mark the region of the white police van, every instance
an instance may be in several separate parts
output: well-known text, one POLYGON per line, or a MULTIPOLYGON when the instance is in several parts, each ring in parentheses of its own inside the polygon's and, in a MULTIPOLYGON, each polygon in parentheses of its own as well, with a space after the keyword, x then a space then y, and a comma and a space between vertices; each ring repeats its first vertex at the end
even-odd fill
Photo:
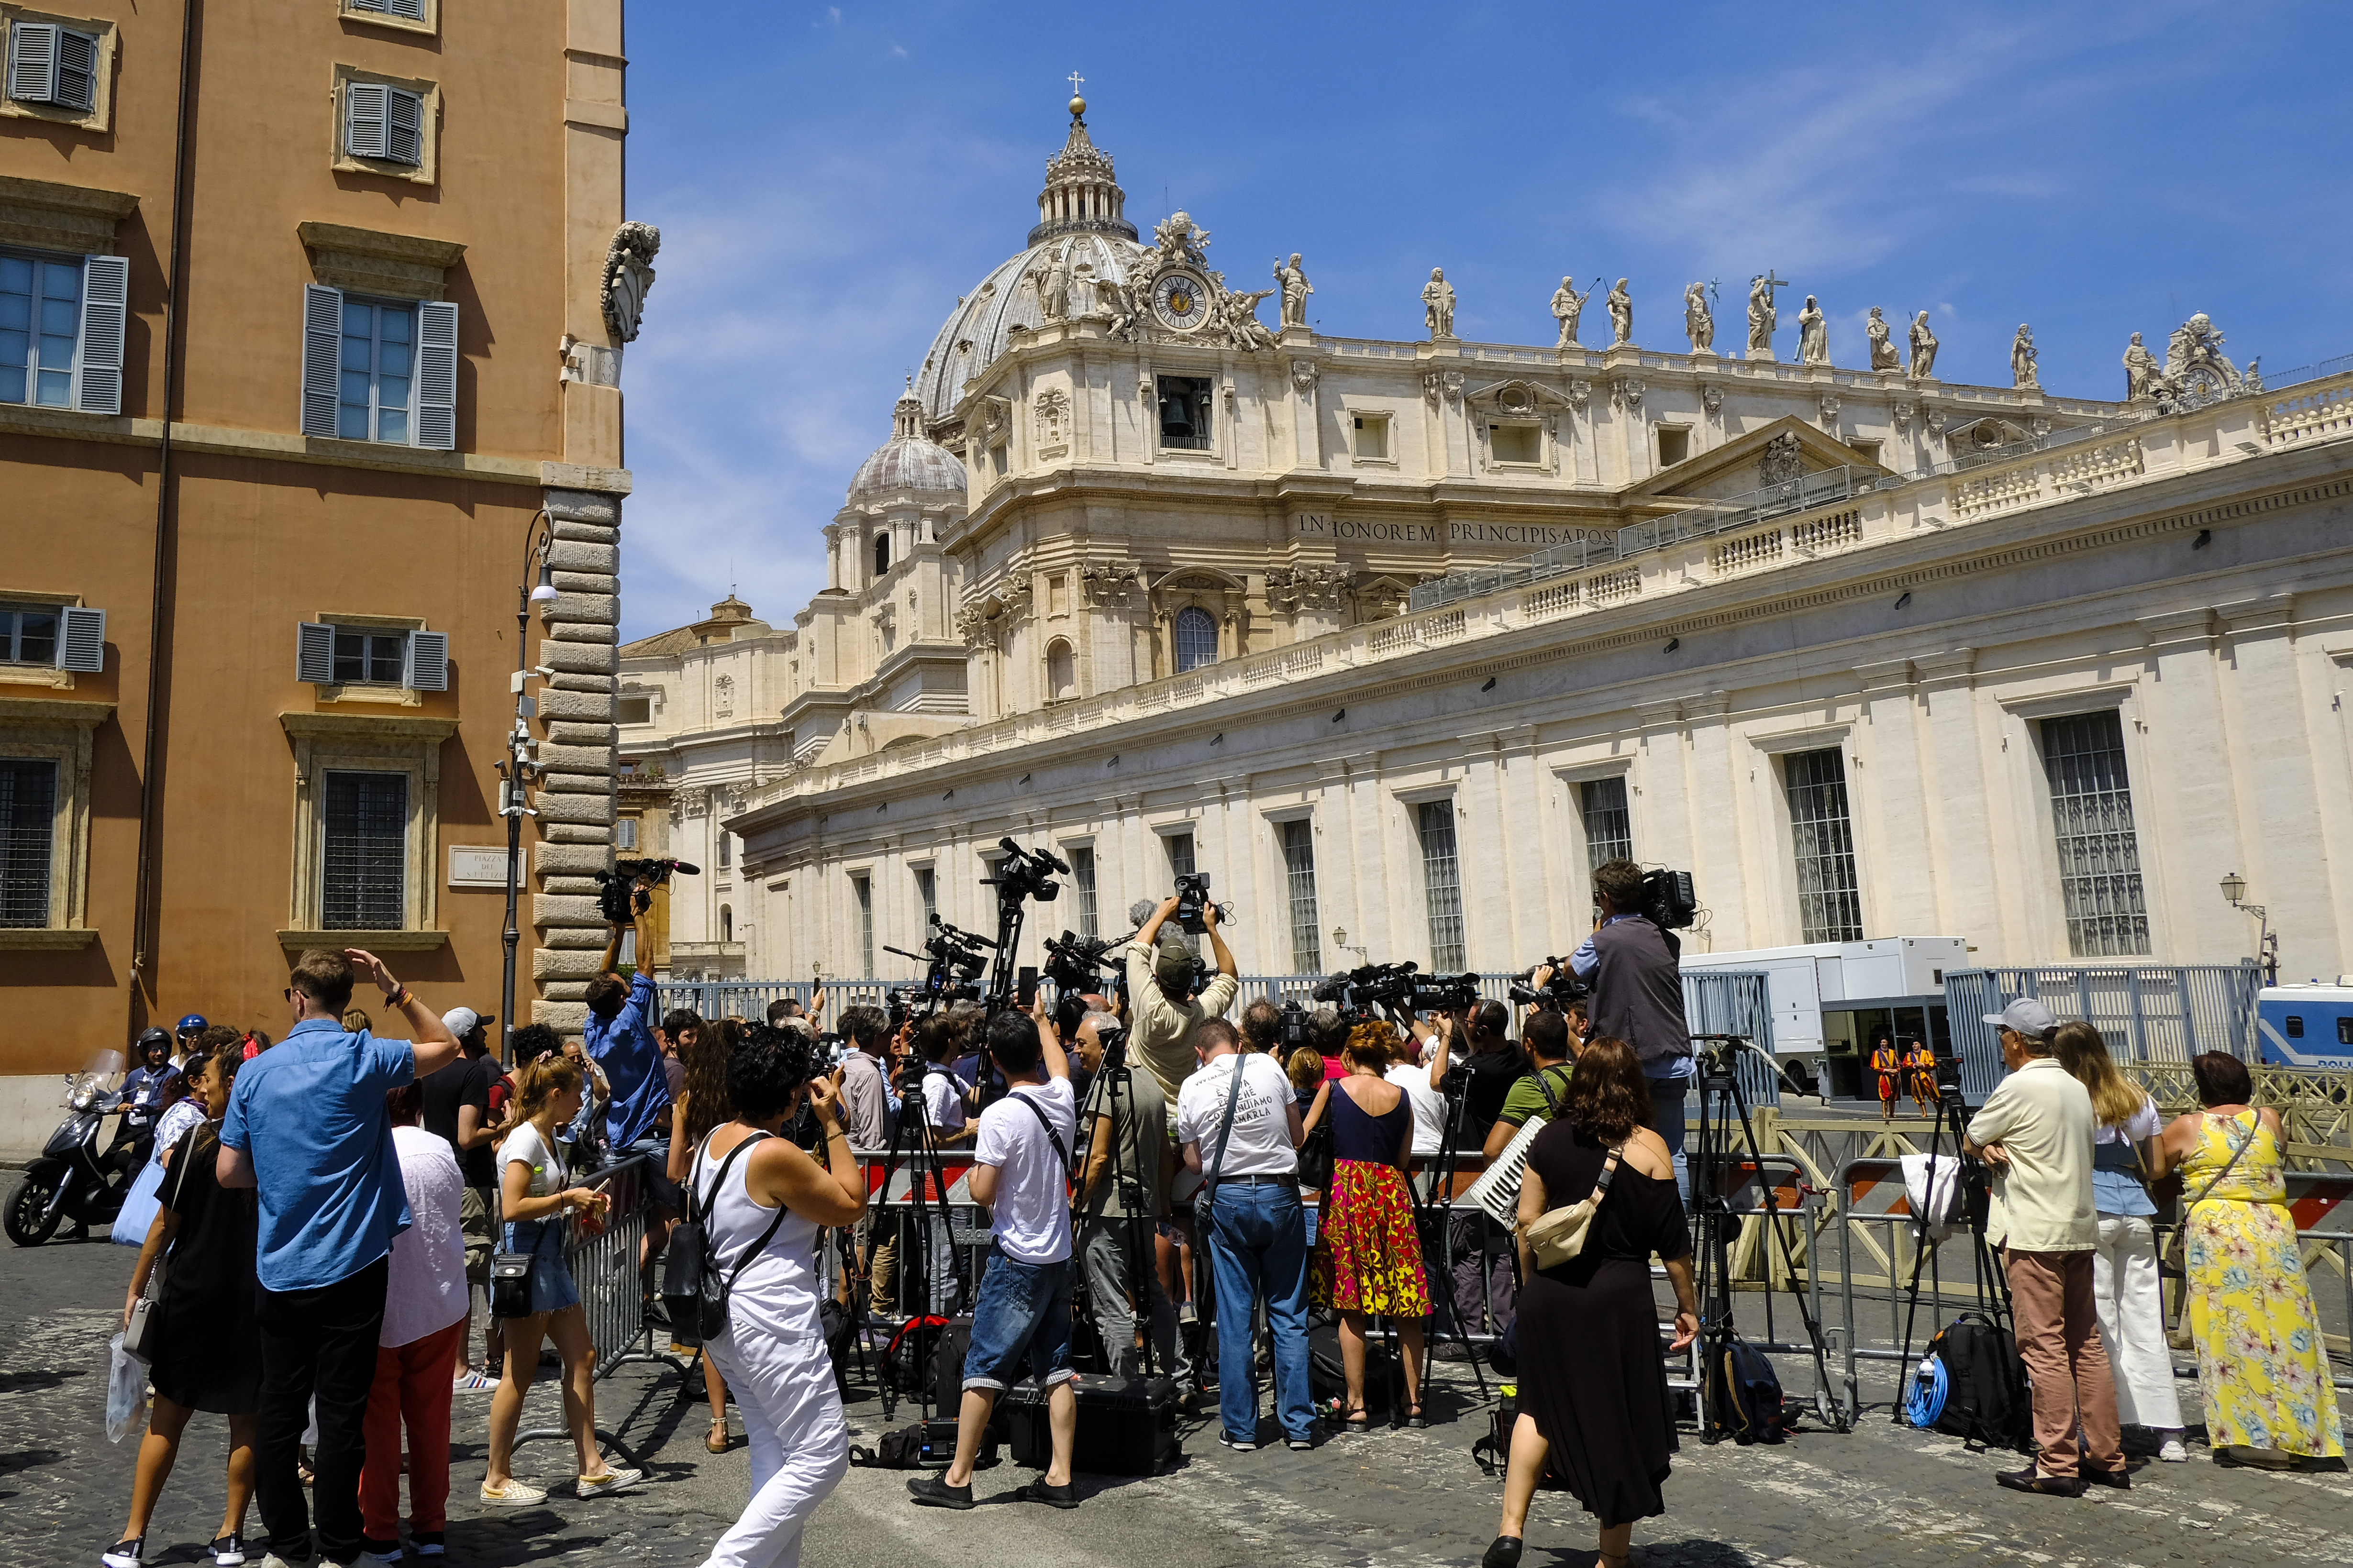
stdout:
POLYGON ((2261 1060, 2273 1065, 2353 1068, 2353 976, 2339 976, 2335 984, 2318 983, 2266 986, 2259 993, 2257 1018, 2261 1060))

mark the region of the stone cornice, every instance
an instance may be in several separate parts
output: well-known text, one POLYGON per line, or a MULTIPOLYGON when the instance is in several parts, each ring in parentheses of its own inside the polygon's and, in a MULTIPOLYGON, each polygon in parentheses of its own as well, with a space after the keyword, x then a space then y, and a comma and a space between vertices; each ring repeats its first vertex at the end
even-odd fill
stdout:
POLYGON ((459 719, 331 712, 282 711, 279 716, 281 726, 290 736, 327 736, 441 742, 455 734, 460 727, 459 719))
POLYGON ((58 699, 0 699, 0 729, 36 726, 69 726, 86 731, 93 731, 114 714, 115 705, 110 702, 58 699))
POLYGON ((311 250, 313 271, 320 283, 399 298, 438 300, 443 297, 446 273, 466 252, 463 244, 307 220, 297 226, 298 238, 311 250))
POLYGON ((141 198, 135 195, 10 175, 0 175, 0 242, 67 252, 108 254, 113 251, 117 224, 137 209, 141 198))

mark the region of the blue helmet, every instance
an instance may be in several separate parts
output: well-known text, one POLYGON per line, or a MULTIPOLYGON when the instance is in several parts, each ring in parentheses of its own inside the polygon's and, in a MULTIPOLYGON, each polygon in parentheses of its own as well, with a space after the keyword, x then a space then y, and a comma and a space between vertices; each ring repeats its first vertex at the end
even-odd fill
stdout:
POLYGON ((182 1036, 202 1032, 207 1026, 207 1021, 203 1016, 193 1013, 183 1017, 175 1026, 175 1033, 182 1036))

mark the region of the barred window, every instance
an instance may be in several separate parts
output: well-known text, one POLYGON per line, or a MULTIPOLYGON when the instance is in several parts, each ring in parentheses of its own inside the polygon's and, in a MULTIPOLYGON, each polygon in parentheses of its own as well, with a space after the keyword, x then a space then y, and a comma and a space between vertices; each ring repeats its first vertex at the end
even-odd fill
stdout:
POLYGON ((1585 782, 1579 785, 1581 813, 1586 838, 1589 870, 1611 859, 1631 858, 1630 822, 1625 778, 1615 777, 1585 782))
POLYGON ((1417 807, 1417 822, 1425 874, 1425 893, 1432 971, 1459 971, 1464 967, 1464 928, 1452 803, 1450 799, 1422 803, 1417 807))
POLYGON ((1078 934, 1087 937, 1099 935, 1099 920, 1096 857, 1092 846, 1080 846, 1072 847, 1069 858, 1072 869, 1072 879, 1078 900, 1078 934))
POLYGON ((48 923, 58 764, 47 760, 0 760, 0 927, 44 929, 48 923))
POLYGON ((1788 755, 1784 763, 1800 911, 1801 941, 1807 942, 1861 941, 1863 936, 1857 871, 1841 752, 1833 748, 1788 755))
MULTIPOLYGON (((1195 837, 1191 833, 1166 835, 1163 839, 1170 867, 1172 881, 1176 876, 1192 874, 1196 871, 1195 837)), ((1173 920, 1164 926, 1164 931, 1175 932, 1181 942, 1198 958, 1204 943, 1200 935, 1181 931, 1173 920)))
POLYGON ((873 916, 871 877, 854 876, 850 879, 858 910, 858 924, 861 962, 860 977, 872 977, 874 971, 873 916))
POLYGON ((2042 728, 2046 773, 2051 793, 2063 906, 2073 955, 2083 958, 2149 953, 2149 933, 2119 713, 2110 710, 2044 720, 2042 728))
POLYGON ((929 926, 937 913, 935 872, 932 867, 919 867, 913 871, 927 940, 929 926))
POLYGON ((1217 662, 1218 655, 1218 637, 1216 622, 1208 611, 1195 605, 1180 611, 1175 622, 1175 672, 1180 674, 1217 662))
POLYGON ((406 773, 332 771, 326 773, 321 911, 324 930, 398 930, 406 924, 406 825, 409 781, 406 773))
POLYGON ((1323 972, 1312 824, 1307 818, 1286 820, 1280 825, 1288 882, 1293 972, 1301 974, 1315 974, 1323 972))

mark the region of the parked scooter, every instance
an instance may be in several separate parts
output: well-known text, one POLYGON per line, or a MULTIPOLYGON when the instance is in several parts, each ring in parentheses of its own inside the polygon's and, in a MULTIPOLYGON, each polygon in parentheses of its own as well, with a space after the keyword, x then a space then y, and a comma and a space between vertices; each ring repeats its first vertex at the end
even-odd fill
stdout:
POLYGON ((101 1051, 85 1072, 67 1076, 66 1117, 50 1137, 40 1157, 27 1166, 0 1214, 0 1226, 16 1245, 31 1247, 48 1240, 62 1223, 71 1222, 77 1228, 111 1226, 136 1175, 151 1153, 152 1126, 131 1141, 133 1158, 123 1158, 123 1139, 100 1139, 106 1120, 122 1110, 128 1099, 122 1091, 102 1087, 121 1067, 120 1053, 101 1051))

